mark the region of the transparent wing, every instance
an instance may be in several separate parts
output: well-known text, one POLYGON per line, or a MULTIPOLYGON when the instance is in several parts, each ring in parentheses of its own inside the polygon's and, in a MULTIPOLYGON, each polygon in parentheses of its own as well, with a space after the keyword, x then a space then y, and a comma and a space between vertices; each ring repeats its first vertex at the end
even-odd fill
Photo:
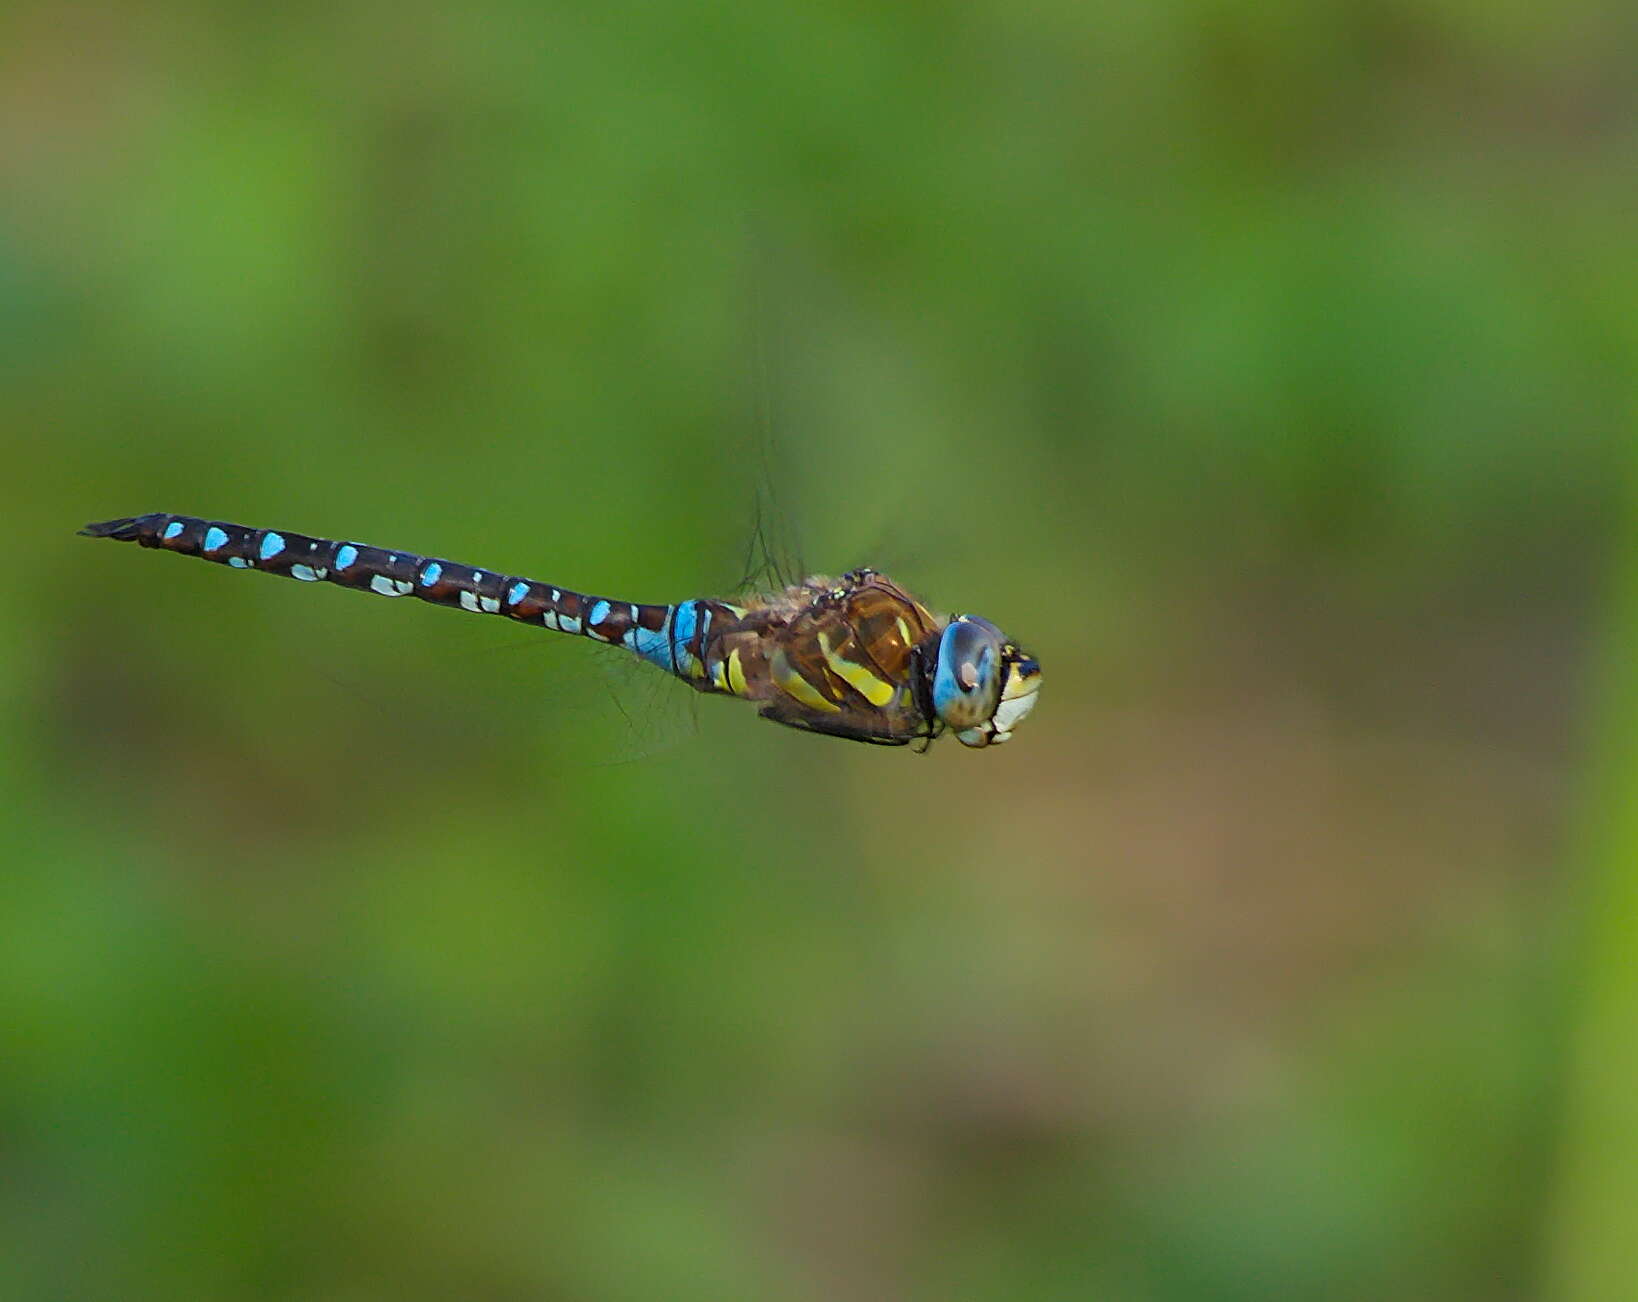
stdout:
POLYGON ((928 439, 903 437, 916 424, 939 418, 936 395, 919 391, 917 370, 883 341, 873 341, 871 321, 856 319, 854 307, 834 296, 824 271, 771 231, 748 231, 750 255, 740 373, 739 463, 745 467, 742 590, 779 589, 817 572, 834 576, 862 566, 920 576, 955 568, 962 548, 957 513, 940 507, 947 499, 937 487, 951 468, 925 464, 928 439))
MULTIPOLYGON (((512 623, 405 603, 358 599, 356 595, 308 584, 289 595, 283 585, 263 584, 261 594, 238 594, 226 618, 198 621, 189 642, 204 661, 244 665, 240 689, 248 701, 273 696, 314 708, 376 763, 409 765, 482 763, 487 754, 527 749, 549 770, 631 762, 684 747, 698 730, 696 690, 618 647, 512 623), (247 625, 261 630, 253 642, 261 649, 253 664, 242 654, 247 625)), ((209 602, 216 584, 182 584, 158 593, 149 624, 162 627, 169 619, 169 604, 193 617, 190 603, 209 602)))
POLYGON ((786 365, 781 354, 780 338, 763 294, 754 292, 741 381, 741 441, 744 450, 736 463, 743 468, 740 482, 730 485, 730 499, 743 502, 737 525, 742 539, 738 582, 733 590, 740 594, 778 591, 801 582, 810 573, 804 553, 798 477, 786 443, 777 434, 789 424, 793 407, 786 365))
POLYGON ((522 731, 536 739, 535 749, 548 769, 568 769, 630 763, 662 755, 692 741, 697 734, 699 692, 624 650, 594 641, 508 626, 494 621, 471 621, 479 629, 449 634, 435 677, 449 686, 427 688, 400 668, 361 684, 354 675, 332 671, 331 678, 341 691, 397 715, 412 696, 423 719, 430 714, 441 728, 478 727, 522 731), (477 645, 480 633, 488 645, 477 645))

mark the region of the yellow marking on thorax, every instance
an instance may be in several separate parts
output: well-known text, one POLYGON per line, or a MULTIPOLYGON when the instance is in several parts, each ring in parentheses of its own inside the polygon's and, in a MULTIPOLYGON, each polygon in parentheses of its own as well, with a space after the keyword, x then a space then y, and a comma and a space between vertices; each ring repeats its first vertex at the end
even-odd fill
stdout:
POLYGON ((741 648, 736 646, 731 649, 727 657, 717 659, 709 665, 709 673, 712 683, 718 690, 742 697, 747 696, 747 682, 741 657, 741 648))
POLYGON ((768 662, 771 677, 775 685, 799 702, 809 707, 829 712, 839 712, 840 707, 823 696, 791 667, 783 649, 775 649, 768 662))
POLYGON ((873 705, 879 707, 887 705, 894 696, 895 688, 861 664, 848 660, 833 650, 825 633, 821 631, 818 635, 819 645, 828 666, 836 675, 856 690, 873 705))
POLYGON ((727 662, 726 675, 727 686, 733 694, 743 697, 747 694, 747 684, 740 656, 740 647, 734 647, 730 652, 727 662))
POLYGON ((896 625, 901 638, 906 648, 914 647, 915 641, 911 636, 909 628, 906 622, 902 616, 896 616, 896 625))

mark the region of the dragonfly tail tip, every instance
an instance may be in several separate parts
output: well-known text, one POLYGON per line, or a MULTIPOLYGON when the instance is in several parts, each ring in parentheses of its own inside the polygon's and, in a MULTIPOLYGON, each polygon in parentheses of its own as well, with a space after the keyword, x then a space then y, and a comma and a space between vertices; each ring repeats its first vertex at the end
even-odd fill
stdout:
POLYGON ((129 540, 137 536, 138 519, 126 517, 99 522, 89 523, 77 531, 80 536, 113 538, 117 540, 129 540))

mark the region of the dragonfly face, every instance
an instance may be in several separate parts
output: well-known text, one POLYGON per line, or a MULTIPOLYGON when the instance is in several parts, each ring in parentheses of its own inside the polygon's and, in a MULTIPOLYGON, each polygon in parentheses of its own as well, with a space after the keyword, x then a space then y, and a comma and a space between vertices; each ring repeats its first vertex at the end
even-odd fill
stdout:
POLYGON ((978 616, 956 615, 940 636, 932 672, 931 698, 935 712, 965 746, 981 747, 1009 741, 1014 727, 1032 710, 1041 679, 1038 661, 1007 640, 996 625, 978 616))

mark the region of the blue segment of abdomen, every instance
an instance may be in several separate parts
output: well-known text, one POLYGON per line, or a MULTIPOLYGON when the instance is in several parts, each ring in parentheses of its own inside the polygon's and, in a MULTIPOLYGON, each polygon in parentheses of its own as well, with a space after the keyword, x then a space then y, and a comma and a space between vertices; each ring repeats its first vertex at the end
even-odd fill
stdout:
POLYGON ((660 630, 649 630, 635 626, 628 631, 625 640, 630 649, 649 662, 670 673, 673 667, 673 654, 674 628, 683 606, 673 606, 669 609, 665 623, 660 630))
POLYGON ((697 677, 700 666, 687 647, 698 631, 699 607, 697 601, 689 600, 673 606, 666 627, 666 659, 653 661, 685 678, 697 677))

